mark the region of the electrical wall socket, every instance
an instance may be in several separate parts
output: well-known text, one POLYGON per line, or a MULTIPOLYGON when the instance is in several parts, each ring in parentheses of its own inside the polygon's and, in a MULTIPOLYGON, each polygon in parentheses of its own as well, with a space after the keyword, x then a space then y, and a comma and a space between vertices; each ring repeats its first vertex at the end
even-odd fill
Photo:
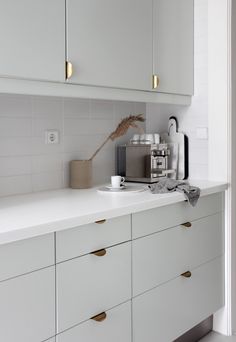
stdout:
POLYGON ((55 130, 46 130, 45 133, 45 143, 48 144, 59 144, 59 131, 55 130))

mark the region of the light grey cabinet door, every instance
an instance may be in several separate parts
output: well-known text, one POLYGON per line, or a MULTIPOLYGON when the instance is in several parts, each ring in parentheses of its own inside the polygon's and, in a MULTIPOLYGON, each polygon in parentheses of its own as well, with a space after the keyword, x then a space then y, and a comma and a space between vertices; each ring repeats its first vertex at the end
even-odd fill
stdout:
POLYGON ((40 342, 48 339, 55 335, 55 267, 51 267, 38 271, 6 281, 0 282, 0 341, 9 342, 40 342))
POLYGON ((160 83, 156 90, 159 92, 186 95, 193 95, 194 55, 194 0, 154 0, 153 19, 153 74, 158 76, 160 83))
POLYGON ((65 0, 9 0, 5 1, 1 0, 0 5, 0 76, 29 79, 34 79, 56 81, 64 81, 65 77, 65 0))
POLYGON ((75 83, 79 84, 143 90, 152 90, 152 0, 67 0, 67 60, 73 64, 73 75, 69 80, 70 83, 75 83))

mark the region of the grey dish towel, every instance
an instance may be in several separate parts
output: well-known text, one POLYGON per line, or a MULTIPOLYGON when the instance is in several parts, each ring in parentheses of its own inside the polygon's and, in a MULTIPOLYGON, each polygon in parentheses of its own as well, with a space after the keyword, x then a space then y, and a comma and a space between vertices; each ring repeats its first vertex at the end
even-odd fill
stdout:
POLYGON ((150 185, 149 184, 149 188, 153 194, 162 194, 177 191, 183 193, 185 197, 188 201, 193 207, 196 205, 198 200, 200 196, 200 190, 198 187, 190 186, 187 182, 183 181, 179 181, 171 179, 163 179, 165 180, 161 180, 157 183, 150 185))

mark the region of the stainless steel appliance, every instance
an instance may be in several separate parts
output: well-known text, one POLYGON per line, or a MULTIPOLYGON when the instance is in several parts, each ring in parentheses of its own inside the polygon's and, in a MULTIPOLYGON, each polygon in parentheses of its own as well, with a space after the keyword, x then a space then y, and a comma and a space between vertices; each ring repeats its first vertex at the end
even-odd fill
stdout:
POLYGON ((131 141, 131 143, 124 145, 118 146, 117 151, 117 174, 125 177, 127 181, 139 182, 146 183, 153 183, 157 182, 161 179, 166 178, 169 174, 173 178, 176 174, 176 170, 169 167, 172 166, 171 161, 172 148, 171 148, 170 144, 159 144, 135 143, 131 141))

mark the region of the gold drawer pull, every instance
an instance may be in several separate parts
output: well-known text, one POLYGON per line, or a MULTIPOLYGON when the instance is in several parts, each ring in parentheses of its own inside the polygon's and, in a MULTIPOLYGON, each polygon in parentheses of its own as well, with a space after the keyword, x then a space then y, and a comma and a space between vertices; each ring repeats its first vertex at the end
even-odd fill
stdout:
POLYGON ((159 85, 160 81, 159 77, 157 75, 153 75, 152 78, 152 85, 153 89, 157 89, 159 85))
POLYGON ((73 66, 71 62, 67 61, 66 62, 66 79, 68 79, 72 77, 73 71, 73 66))
POLYGON ((96 256, 101 257, 106 255, 106 250, 104 249, 100 249, 102 250, 95 251, 90 253, 96 256))
POLYGON ((190 271, 188 271, 183 273, 180 275, 186 278, 190 278, 192 275, 190 271))
POLYGON ((191 222, 187 222, 180 225, 184 227, 187 228, 193 227, 192 226, 191 222))
POLYGON ((91 317, 91 320, 93 320, 97 322, 101 322, 105 320, 107 316, 105 312, 103 312, 93 317, 91 317))
POLYGON ((96 224, 104 224, 106 221, 106 219, 102 219, 104 220, 95 221, 96 224))

